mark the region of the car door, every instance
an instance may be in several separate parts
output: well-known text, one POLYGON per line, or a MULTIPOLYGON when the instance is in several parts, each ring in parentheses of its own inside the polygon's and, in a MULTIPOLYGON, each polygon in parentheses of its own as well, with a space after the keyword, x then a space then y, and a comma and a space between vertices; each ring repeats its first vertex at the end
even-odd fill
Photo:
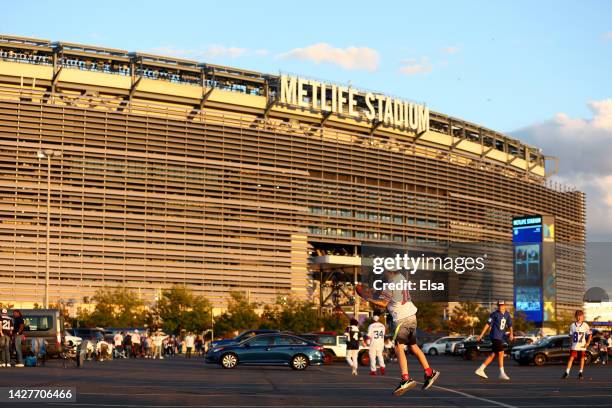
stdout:
POLYGON ((247 341, 242 344, 237 352, 240 362, 246 364, 268 364, 271 360, 271 347, 274 340, 274 336, 266 335, 259 335, 261 336, 256 336, 247 341))
POLYGON ((300 345, 304 345, 306 343, 292 336, 283 335, 279 335, 274 337, 274 344, 270 353, 271 362, 278 364, 287 364, 291 361, 292 357, 300 351, 300 345))
POLYGON ((564 357, 563 348, 563 338, 558 338, 553 340, 548 344, 547 351, 548 361, 559 361, 564 357))

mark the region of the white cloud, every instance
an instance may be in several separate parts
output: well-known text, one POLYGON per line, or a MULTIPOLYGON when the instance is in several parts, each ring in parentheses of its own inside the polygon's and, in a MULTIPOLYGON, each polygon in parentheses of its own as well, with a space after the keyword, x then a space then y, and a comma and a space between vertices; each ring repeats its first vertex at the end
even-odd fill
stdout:
POLYGON ((348 70, 366 70, 372 72, 377 70, 379 66, 379 52, 371 48, 350 46, 345 48, 336 48, 326 43, 318 43, 302 48, 296 48, 276 56, 283 59, 296 59, 300 60, 311 61, 317 64, 326 63, 336 65, 348 70))
POLYGON ((402 61, 402 65, 399 70, 402 73, 406 75, 411 75, 423 73, 428 73, 432 71, 432 65, 427 57, 421 57, 421 60, 413 59, 406 59, 402 61))
POLYGON ((612 40, 612 31, 611 31, 604 33, 602 36, 604 40, 612 40))
POLYGON ((241 57, 254 56, 260 57, 268 55, 268 51, 264 49, 250 50, 246 48, 216 44, 212 44, 201 47, 186 49, 177 48, 170 46, 162 46, 151 49, 150 52, 161 55, 172 56, 179 58, 183 58, 199 60, 205 60, 221 58, 229 58, 233 59, 241 57))
POLYGON ((441 51, 447 54, 455 54, 459 52, 460 50, 461 49, 457 46, 448 46, 443 48, 442 47, 441 51))
POLYGON ((543 149, 545 154, 559 157, 559 174, 557 178, 561 182, 575 186, 587 194, 587 229, 589 236, 612 241, 612 98, 598 101, 592 101, 587 104, 592 112, 592 118, 572 118, 565 114, 560 113, 550 120, 532 125, 526 128, 513 132, 517 137, 525 141, 543 149))

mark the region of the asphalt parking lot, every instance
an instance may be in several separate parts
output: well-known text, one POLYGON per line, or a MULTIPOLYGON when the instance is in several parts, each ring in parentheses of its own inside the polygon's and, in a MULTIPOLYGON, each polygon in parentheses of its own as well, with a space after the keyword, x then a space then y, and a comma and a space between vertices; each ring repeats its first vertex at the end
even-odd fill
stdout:
MULTIPOLYGON (((201 358, 189 360, 179 357, 160 360, 121 360, 102 362, 89 362, 84 369, 64 368, 56 361, 50 361, 46 367, 1 369, 0 386, 27 388, 58 386, 67 386, 76 388, 76 402, 48 403, 54 406, 97 407, 195 407, 234 406, 257 407, 379 407, 400 406, 423 407, 612 407, 612 367, 596 365, 587 368, 584 382, 576 380, 577 370, 572 371, 572 379, 560 380, 564 366, 524 367, 508 362, 506 371, 511 378, 508 383, 497 380, 497 367, 488 368, 489 380, 482 380, 472 374, 478 362, 467 362, 458 358, 441 356, 430 358, 433 367, 443 373, 435 386, 424 392, 417 388, 398 398, 390 394, 398 381, 399 371, 396 362, 389 365, 387 376, 369 377, 367 368, 362 367, 359 376, 351 376, 349 367, 340 361, 331 366, 309 367, 306 371, 298 372, 282 367, 239 367, 231 371, 205 364, 201 358)), ((409 362, 415 369, 412 374, 418 380, 422 379, 422 372, 412 357, 409 362)), ((19 403, 1 403, 2 406, 41 406, 37 404, 19 403)))

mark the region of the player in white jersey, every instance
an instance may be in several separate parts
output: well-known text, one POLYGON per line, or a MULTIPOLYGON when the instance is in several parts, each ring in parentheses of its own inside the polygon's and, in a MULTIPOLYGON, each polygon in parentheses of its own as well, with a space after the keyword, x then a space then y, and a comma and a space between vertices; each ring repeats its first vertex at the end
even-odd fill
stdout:
POLYGON ((416 382, 409 376, 406 352, 406 346, 417 358, 425 371, 422 389, 425 390, 431 387, 441 374, 430 367, 424 354, 417 344, 416 338, 417 322, 416 316, 417 308, 411 300, 410 294, 403 284, 406 280, 402 274, 397 271, 386 269, 385 274, 385 280, 390 284, 386 287, 394 289, 383 290, 378 297, 374 298, 373 290, 358 286, 357 293, 363 298, 379 307, 387 308, 393 318, 395 349, 402 375, 400 383, 392 393, 398 397, 416 386, 416 382))
POLYGON ((570 334, 569 332, 571 346, 570 357, 565 372, 562 377, 564 379, 568 378, 574 359, 579 358, 580 360, 580 371, 578 377, 579 381, 583 379, 583 372, 585 360, 585 353, 591 341, 592 335, 589 325, 584 320, 584 312, 578 309, 575 313, 575 319, 577 320, 570 325, 570 334))
POLYGON ((383 356, 385 335, 386 329, 385 325, 379 322, 379 313, 375 313, 373 317, 374 322, 369 325, 367 335, 368 336, 370 365, 371 370, 369 375, 376 376, 377 374, 377 361, 380 368, 380 374, 385 376, 385 364, 383 356))

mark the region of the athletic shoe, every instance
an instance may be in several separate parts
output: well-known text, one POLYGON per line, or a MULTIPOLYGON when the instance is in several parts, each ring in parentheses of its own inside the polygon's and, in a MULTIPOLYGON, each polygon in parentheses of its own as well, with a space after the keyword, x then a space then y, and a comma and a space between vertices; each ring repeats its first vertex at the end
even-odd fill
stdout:
POLYGON ((475 374, 485 379, 489 378, 488 377, 485 372, 484 369, 479 367, 475 372, 475 374))
POLYGON ((561 378, 563 379, 567 379, 569 376, 570 375, 566 372, 564 372, 561 378))
POLYGON ((585 379, 584 378, 583 373, 579 373, 578 375, 578 379, 581 380, 585 379))
POLYGON ((397 386, 393 392, 394 396, 400 396, 402 395, 409 390, 415 387, 417 384, 413 379, 410 379, 406 380, 402 380, 398 386, 397 386))
POLYGON ((23 365, 25 364, 16 364, 15 367, 20 367, 20 368, 25 366, 23 365))
POLYGON ((359 375, 358 374, 356 369, 353 369, 352 371, 352 375, 355 376, 359 375))
POLYGON ((384 376, 385 374, 385 367, 380 367, 380 375, 384 376))
POLYGON ((440 375, 440 372, 433 370, 432 369, 432 374, 429 376, 425 375, 424 379, 424 383, 422 387, 422 390, 426 390, 432 386, 440 375))
POLYGON ((370 376, 376 376, 377 375, 376 371, 370 371, 370 376))
POLYGON ((499 378, 501 380, 505 380, 507 381, 511 379, 506 375, 506 373, 504 372, 502 373, 500 373, 499 378))

